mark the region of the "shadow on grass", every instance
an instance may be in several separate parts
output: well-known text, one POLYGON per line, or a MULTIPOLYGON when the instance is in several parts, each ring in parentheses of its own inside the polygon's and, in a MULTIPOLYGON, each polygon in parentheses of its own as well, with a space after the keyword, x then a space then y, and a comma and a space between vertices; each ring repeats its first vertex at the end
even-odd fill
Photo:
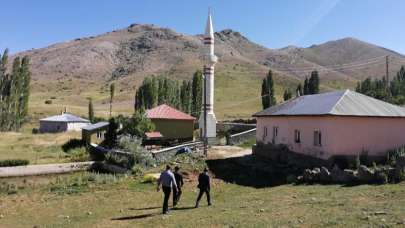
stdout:
POLYGON ((188 206, 190 207, 177 207, 171 209, 173 210, 186 210, 195 209, 195 207, 194 207, 188 206))
POLYGON ((147 218, 159 215, 162 213, 150 213, 148 214, 137 215, 131 216, 127 216, 115 218, 110 219, 112 220, 119 221, 130 220, 134 220, 147 218))
POLYGON ((244 186, 248 186, 256 188, 272 187, 286 184, 287 175, 300 173, 299 169, 294 171, 294 167, 289 167, 281 166, 270 161, 264 161, 252 155, 246 155, 248 156, 230 158, 213 160, 206 160, 207 164, 210 170, 215 176, 215 177, 223 180, 229 183, 233 183, 244 186))
POLYGON ((163 208, 160 206, 155 206, 151 207, 139 208, 130 208, 127 210, 148 210, 159 209, 163 208))

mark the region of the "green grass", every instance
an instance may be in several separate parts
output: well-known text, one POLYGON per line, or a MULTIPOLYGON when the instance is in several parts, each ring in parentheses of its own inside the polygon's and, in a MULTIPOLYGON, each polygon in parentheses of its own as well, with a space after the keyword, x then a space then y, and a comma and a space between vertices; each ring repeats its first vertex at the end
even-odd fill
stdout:
POLYGON ((19 132, 0 132, 0 160, 11 159, 22 159, 29 160, 31 164, 44 164, 48 163, 71 162, 71 156, 63 151, 61 146, 72 138, 81 138, 80 132, 74 132, 54 134, 32 134, 31 131, 33 125, 28 124, 19 132))
POLYGON ((336 185, 323 186, 319 185, 301 186, 286 185, 257 189, 224 182, 215 178, 212 189, 213 207, 207 207, 204 197, 201 203, 201 207, 197 209, 190 209, 194 205, 197 194, 194 175, 189 175, 179 207, 182 210, 172 210, 171 214, 167 216, 161 215, 162 192, 156 192, 156 185, 141 183, 141 178, 126 177, 114 178, 109 175, 97 177, 97 175, 84 173, 57 177, 38 177, 35 181, 18 179, 13 179, 7 182, 13 184, 17 190, 10 195, 6 194, 0 194, 0 200, 2 206, 0 223, 2 227, 32 227, 36 225, 42 227, 265 227, 274 226, 323 227, 327 226, 344 227, 375 226, 393 226, 405 221, 405 184, 374 186, 366 185, 354 187, 344 187, 336 185))

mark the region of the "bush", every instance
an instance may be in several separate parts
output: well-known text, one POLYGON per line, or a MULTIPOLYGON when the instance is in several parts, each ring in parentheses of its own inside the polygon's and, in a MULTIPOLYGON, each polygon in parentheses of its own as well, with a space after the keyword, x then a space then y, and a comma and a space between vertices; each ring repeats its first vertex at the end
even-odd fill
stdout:
POLYGON ((108 164, 115 165, 124 168, 130 169, 134 166, 134 162, 133 159, 127 156, 121 155, 111 152, 110 152, 105 155, 105 162, 108 164))
POLYGON ((69 152, 69 151, 74 149, 83 147, 85 146, 85 142, 83 140, 79 139, 70 139, 69 141, 62 145, 62 150, 65 152, 69 152))
POLYGON ((29 161, 24 159, 9 159, 7 160, 0 160, 0 167, 4 167, 19 166, 24 166, 29 164, 29 161))
POLYGON ((119 143, 119 147, 125 151, 131 153, 133 157, 134 161, 134 165, 138 165, 144 168, 148 168, 156 165, 156 161, 153 157, 151 153, 145 150, 142 146, 142 140, 138 138, 134 137, 126 136, 124 136, 120 138, 119 143))
POLYGON ((38 134, 40 132, 38 128, 33 128, 32 130, 32 134, 38 134))
POLYGON ((45 102, 43 103, 50 105, 48 104, 52 104, 52 100, 45 100, 45 102))
POLYGON ((388 151, 387 154, 387 164, 394 166, 398 157, 405 156, 405 146, 402 146, 402 147, 392 150, 388 151))

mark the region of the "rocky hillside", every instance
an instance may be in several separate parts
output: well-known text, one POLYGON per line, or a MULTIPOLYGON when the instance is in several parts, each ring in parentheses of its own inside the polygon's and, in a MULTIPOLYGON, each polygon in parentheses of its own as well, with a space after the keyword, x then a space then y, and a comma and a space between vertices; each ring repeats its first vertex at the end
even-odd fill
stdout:
MULTIPOLYGON (((63 97, 77 96, 73 104, 80 106, 85 105, 85 97, 93 97, 102 104, 106 96, 106 85, 112 81, 116 81, 119 85, 120 90, 117 98, 123 102, 132 100, 134 89, 144 77, 152 75, 166 75, 180 79, 191 78, 193 72, 201 67, 202 44, 200 35, 193 36, 181 34, 169 29, 150 25, 133 24, 126 28, 93 37, 83 38, 57 44, 41 49, 36 49, 16 54, 31 56, 34 85, 34 101, 40 103, 52 94, 58 94, 64 103, 72 103, 63 97)), ((350 38, 329 42, 319 45, 314 45, 308 48, 290 47, 276 50, 267 48, 252 42, 238 32, 231 30, 224 30, 216 33, 216 53, 219 57, 220 61, 217 66, 216 88, 219 94, 216 98, 218 102, 230 103, 229 93, 236 89, 242 89, 240 98, 247 98, 259 95, 260 78, 264 77, 269 68, 273 69, 276 73, 277 92, 281 94, 283 87, 294 87, 313 70, 319 70, 323 89, 331 89, 353 87, 357 80, 368 76, 375 77, 381 77, 385 71, 385 60, 383 56, 390 55, 392 59, 391 70, 392 74, 398 70, 401 63, 405 63, 405 57, 392 51, 370 44, 350 38)))

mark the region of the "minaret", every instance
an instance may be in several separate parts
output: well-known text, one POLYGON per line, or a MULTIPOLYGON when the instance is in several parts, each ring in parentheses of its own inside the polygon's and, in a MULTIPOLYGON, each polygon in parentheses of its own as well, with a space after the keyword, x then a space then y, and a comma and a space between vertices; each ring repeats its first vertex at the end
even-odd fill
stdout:
MULTIPOLYGON (((214 67, 218 59, 214 52, 214 35, 212 23, 211 12, 209 12, 204 36, 204 52, 203 57, 204 61, 203 76, 205 80, 203 81, 206 83, 205 88, 207 89, 206 94, 207 115, 206 120, 208 142, 212 142, 216 137, 216 125, 217 121, 214 112, 214 67)), ((204 108, 203 106, 199 121, 201 136, 204 136, 204 108)), ((202 97, 203 100, 202 103, 204 107, 204 97, 202 97)))

